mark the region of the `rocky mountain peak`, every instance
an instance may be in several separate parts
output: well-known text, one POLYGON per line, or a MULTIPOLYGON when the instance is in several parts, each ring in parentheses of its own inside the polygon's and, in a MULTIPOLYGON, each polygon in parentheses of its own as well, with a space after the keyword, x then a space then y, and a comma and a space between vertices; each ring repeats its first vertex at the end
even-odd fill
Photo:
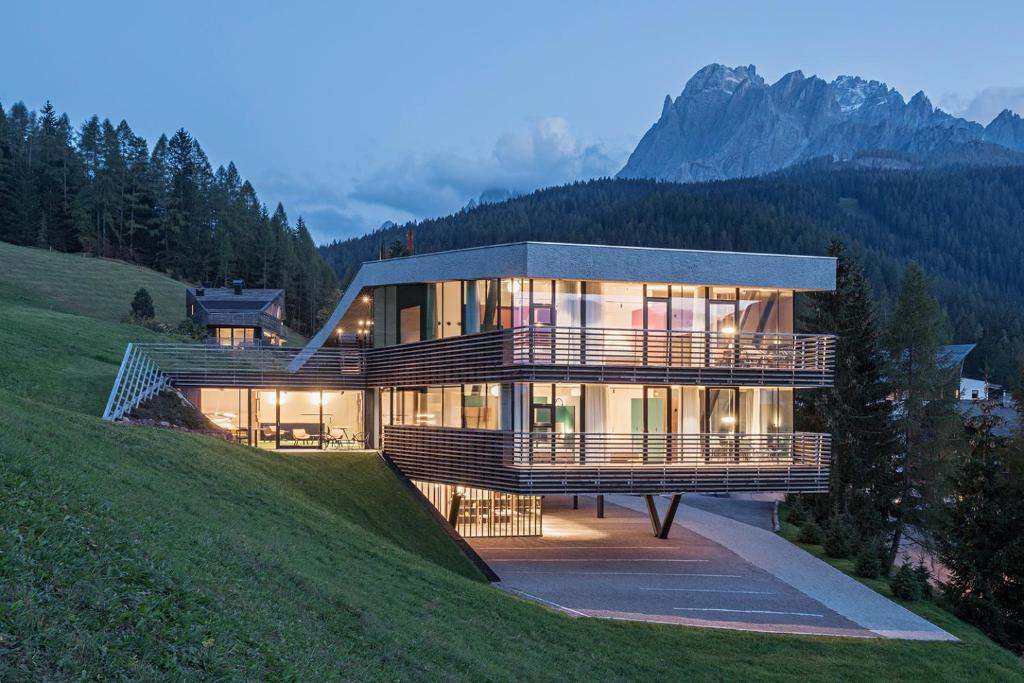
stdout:
MULTIPOLYGON (((866 152, 890 151, 925 165, 963 161, 971 163, 1024 163, 1024 119, 1005 111, 986 128, 936 110, 924 92, 918 92, 908 101, 887 83, 844 74, 829 82, 796 69, 768 86, 753 65, 729 67, 718 63, 704 66, 690 78, 678 99, 666 98, 660 119, 648 130, 618 176, 623 177, 646 177, 685 182, 760 175, 823 156, 839 161, 852 160, 866 152)), ((882 160, 896 155, 874 155, 882 160)))
POLYGON ((751 81, 759 85, 764 85, 763 79, 756 74, 756 69, 754 65, 731 67, 715 63, 706 66, 699 70, 687 83, 681 97, 692 96, 698 93, 711 91, 716 92, 720 91, 730 95, 734 93, 739 86, 747 81, 751 81))

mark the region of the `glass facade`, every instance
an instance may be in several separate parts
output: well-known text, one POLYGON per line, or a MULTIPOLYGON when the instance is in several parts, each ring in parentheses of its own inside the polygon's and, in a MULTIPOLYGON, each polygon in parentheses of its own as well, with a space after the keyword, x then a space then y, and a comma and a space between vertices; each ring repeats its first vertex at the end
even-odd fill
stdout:
MULTIPOLYGON (((713 332, 723 335, 755 333, 793 333, 793 291, 654 283, 640 283, 512 278, 439 282, 376 287, 373 293, 374 346, 378 347, 531 325, 538 327, 555 326, 561 329, 637 330, 683 332, 713 332)), ((728 355, 730 346, 715 352, 728 355)))
POLYGON ((218 345, 223 346, 234 347, 254 344, 256 340, 255 333, 255 328, 247 327, 218 327, 211 329, 211 335, 216 341, 218 345))
POLYGON ((502 430, 502 395, 518 397, 509 403, 514 414, 509 419, 514 431, 555 434, 565 439, 580 433, 609 434, 763 434, 788 433, 793 431, 793 389, 773 387, 720 387, 617 384, 518 383, 508 385, 476 384, 408 389, 382 389, 379 414, 381 424, 407 425, 502 430))
POLYGON ((467 384, 405 389, 381 389, 379 413, 381 425, 405 425, 496 430, 501 428, 501 384, 467 384))
POLYGON ((365 448, 363 392, 359 390, 323 390, 301 391, 285 390, 201 388, 199 392, 198 407, 214 424, 225 431, 232 440, 263 448, 365 448))

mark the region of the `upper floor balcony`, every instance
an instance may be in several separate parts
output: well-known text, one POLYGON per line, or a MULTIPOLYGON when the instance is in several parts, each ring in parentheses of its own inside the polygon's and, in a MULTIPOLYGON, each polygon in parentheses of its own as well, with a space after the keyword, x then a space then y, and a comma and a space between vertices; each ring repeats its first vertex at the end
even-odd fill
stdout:
POLYGON ((591 328, 533 325, 366 350, 365 365, 368 386, 408 386, 452 384, 481 381, 618 382, 660 384, 688 384, 790 386, 818 387, 831 385, 835 362, 835 338, 831 335, 763 333, 739 333, 591 328))

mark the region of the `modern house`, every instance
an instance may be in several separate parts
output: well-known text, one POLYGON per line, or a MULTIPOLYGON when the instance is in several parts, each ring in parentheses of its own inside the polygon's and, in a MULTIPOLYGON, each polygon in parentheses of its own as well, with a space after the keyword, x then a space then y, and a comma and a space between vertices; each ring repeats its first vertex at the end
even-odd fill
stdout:
POLYGON ((681 493, 751 491, 820 492, 828 488, 829 435, 796 431, 793 420, 794 392, 831 385, 834 366, 834 337, 793 333, 794 295, 835 288, 835 262, 832 258, 563 244, 518 243, 368 262, 361 267, 329 321, 303 349, 189 347, 185 345, 135 345, 128 350, 104 417, 115 420, 147 396, 171 384, 195 397, 209 415, 214 404, 229 406, 239 438, 255 445, 274 447, 374 447, 406 476, 466 535, 532 535, 542 533, 542 496, 623 493, 648 496, 655 534, 666 535, 671 519, 659 520, 650 495, 673 494, 672 515, 681 493))
POLYGON ((234 280, 231 288, 217 288, 199 287, 186 289, 186 310, 188 318, 206 329, 210 342, 229 347, 258 344, 281 345, 286 341, 286 331, 284 323, 285 302, 283 289, 263 289, 245 288, 243 280, 234 280))

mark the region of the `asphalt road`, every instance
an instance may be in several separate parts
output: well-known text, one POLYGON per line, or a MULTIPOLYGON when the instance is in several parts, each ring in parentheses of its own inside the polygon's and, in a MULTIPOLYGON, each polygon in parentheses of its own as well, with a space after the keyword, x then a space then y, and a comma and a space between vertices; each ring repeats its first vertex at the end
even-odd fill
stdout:
POLYGON ((870 636, 870 632, 710 540, 676 524, 667 541, 654 538, 645 514, 607 503, 605 519, 597 519, 594 499, 580 497, 580 510, 572 510, 570 498, 550 497, 545 499, 543 538, 470 539, 471 544, 501 577, 501 587, 579 615, 676 623, 712 627, 778 632, 870 636))

